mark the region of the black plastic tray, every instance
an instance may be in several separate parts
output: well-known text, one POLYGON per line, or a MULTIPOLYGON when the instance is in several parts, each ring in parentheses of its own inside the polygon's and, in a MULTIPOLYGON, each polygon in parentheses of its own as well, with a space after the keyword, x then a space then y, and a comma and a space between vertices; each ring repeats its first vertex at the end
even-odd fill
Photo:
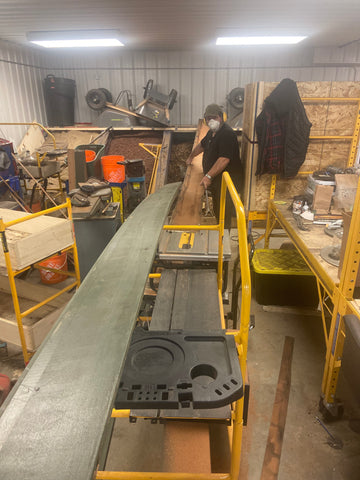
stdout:
POLYGON ((198 409, 216 408, 227 405, 243 396, 243 383, 236 346, 233 336, 220 332, 207 334, 194 332, 174 331, 146 331, 141 328, 136 328, 130 346, 115 403, 115 408, 120 409, 174 409, 191 407, 198 409))

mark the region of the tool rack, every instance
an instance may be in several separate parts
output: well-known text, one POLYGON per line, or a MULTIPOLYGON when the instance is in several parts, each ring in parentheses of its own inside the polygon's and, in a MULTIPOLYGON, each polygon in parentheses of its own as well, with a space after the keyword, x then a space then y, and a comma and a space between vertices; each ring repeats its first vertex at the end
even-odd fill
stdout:
POLYGON ((74 272, 63 270, 58 270, 45 266, 40 266, 39 263, 50 257, 46 257, 32 264, 16 270, 13 269, 11 258, 6 237, 6 231, 13 226, 47 214, 66 209, 69 221, 72 221, 71 205, 70 198, 66 202, 55 207, 32 214, 27 215, 17 219, 5 223, 0 217, 0 233, 5 261, 12 297, 14 309, 18 327, 22 350, 25 364, 29 363, 30 357, 24 333, 23 318, 29 315, 36 310, 50 302, 59 296, 75 287, 79 287, 80 283, 80 275, 77 250, 75 238, 73 233, 73 244, 59 251, 64 252, 71 251, 73 256, 74 264, 74 272), (15 278, 29 269, 34 268, 63 274, 70 277, 74 277, 74 282, 67 285, 56 293, 38 303, 34 306, 24 311, 21 311, 15 278))

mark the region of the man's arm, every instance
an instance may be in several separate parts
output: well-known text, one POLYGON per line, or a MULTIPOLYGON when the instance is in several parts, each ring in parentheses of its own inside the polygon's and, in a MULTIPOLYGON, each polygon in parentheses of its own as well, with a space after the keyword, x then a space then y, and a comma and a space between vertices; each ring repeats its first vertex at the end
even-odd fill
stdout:
POLYGON ((230 159, 225 157, 219 157, 215 163, 212 167, 203 178, 200 183, 206 189, 210 186, 213 178, 221 174, 230 162, 230 159), (210 176, 211 178, 207 177, 210 176))
POLYGON ((200 142, 192 151, 189 156, 187 160, 186 159, 186 164, 189 165, 191 164, 193 159, 198 155, 204 152, 204 149, 200 142))

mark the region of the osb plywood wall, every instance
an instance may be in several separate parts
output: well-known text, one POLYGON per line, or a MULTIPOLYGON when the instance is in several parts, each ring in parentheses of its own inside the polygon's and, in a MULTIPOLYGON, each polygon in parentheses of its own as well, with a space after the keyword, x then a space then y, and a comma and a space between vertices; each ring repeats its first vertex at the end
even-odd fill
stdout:
MULTIPOLYGON (((358 102, 353 102, 323 101, 323 102, 304 100, 304 106, 309 119, 312 124, 310 136, 353 135, 358 112, 358 102)), ((310 139, 307 155, 304 163, 299 172, 310 172, 324 168, 329 165, 345 168, 350 154, 351 140, 333 140, 310 139)), ((249 201, 244 200, 248 210, 266 210, 270 191, 271 175, 264 175, 259 178, 254 175, 257 162, 257 146, 247 142, 247 146, 242 150, 243 157, 246 161, 246 171, 248 188, 245 192, 249 201)), ((360 98, 360 82, 296 82, 301 98, 360 98)), ((251 98, 245 98, 244 133, 254 140, 253 123, 257 115, 261 112, 263 101, 278 84, 259 82, 259 84, 254 84, 246 89, 251 98), (257 89, 255 89, 253 85, 257 85, 257 89)), ((307 181, 306 176, 298 176, 294 179, 282 180, 278 178, 276 188, 275 199, 291 198, 295 195, 301 194, 305 189, 307 181)))

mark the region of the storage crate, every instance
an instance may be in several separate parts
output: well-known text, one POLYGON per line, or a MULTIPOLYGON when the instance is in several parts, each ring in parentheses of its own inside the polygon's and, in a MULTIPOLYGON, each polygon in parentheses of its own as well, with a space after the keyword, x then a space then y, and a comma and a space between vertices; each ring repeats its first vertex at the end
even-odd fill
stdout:
POLYGON ((259 249, 254 252, 252 261, 253 273, 253 284, 255 291, 255 298, 258 303, 264 305, 284 305, 293 306, 316 307, 319 301, 315 277, 301 256, 296 250, 275 249, 259 249))

